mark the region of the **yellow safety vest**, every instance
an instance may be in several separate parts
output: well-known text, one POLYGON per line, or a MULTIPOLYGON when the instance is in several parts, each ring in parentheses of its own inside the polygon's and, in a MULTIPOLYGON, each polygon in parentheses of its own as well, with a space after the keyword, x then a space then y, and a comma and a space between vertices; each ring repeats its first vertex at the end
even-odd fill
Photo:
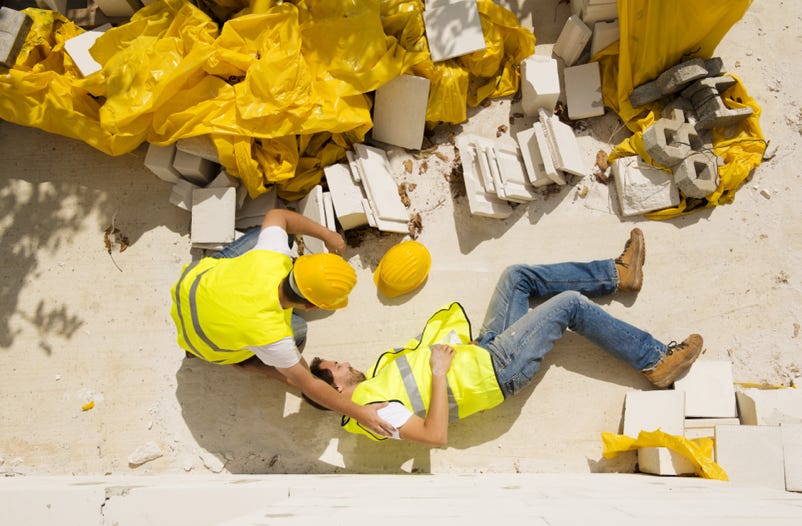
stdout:
POLYGON ((235 258, 205 258, 185 266, 179 279, 171 290, 173 303, 171 314, 177 328, 177 338, 179 346, 202 359, 219 364, 239 363, 253 356, 248 347, 266 345, 292 335, 291 321, 292 309, 283 309, 279 303, 278 288, 281 281, 292 269, 292 261, 287 255, 265 250, 253 250, 235 258))
MULTIPOLYGON (((431 389, 430 346, 439 343, 447 343, 452 330, 458 337, 460 344, 450 344, 456 351, 447 376, 447 386, 450 422, 500 404, 504 399, 495 374, 490 355, 487 350, 470 343, 470 324, 461 305, 455 302, 434 314, 429 320, 420 337, 410 341, 403 348, 391 350, 381 355, 373 368, 366 373, 367 379, 358 385, 352 395, 352 400, 359 405, 397 400, 418 416, 425 418, 430 402, 431 389)), ((350 417, 344 416, 341 426, 350 432, 365 435, 374 440, 383 440, 387 438, 375 434, 350 417)))

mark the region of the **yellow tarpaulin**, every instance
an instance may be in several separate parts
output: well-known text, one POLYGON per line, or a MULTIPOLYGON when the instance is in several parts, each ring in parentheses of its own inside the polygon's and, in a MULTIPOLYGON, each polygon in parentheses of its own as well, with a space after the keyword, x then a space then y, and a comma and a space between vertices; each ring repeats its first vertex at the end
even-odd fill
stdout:
MULTIPOLYGON (((704 2, 693 0, 674 0, 670 2, 656 2, 645 0, 618 0, 620 41, 592 57, 600 62, 604 103, 618 114, 633 135, 615 147, 610 157, 611 161, 619 157, 637 154, 648 161, 652 161, 643 145, 642 134, 659 116, 665 99, 634 109, 629 101, 629 95, 635 87, 655 79, 664 70, 692 58, 712 58, 718 44, 733 24, 741 18, 751 4, 751 0, 711 0, 704 2)), ((677 207, 646 214, 651 219, 666 219, 698 209, 732 202, 735 193, 753 170, 760 164, 766 145, 759 123, 760 107, 748 94, 740 79, 732 75, 738 83, 722 94, 725 105, 730 108, 751 107, 754 113, 739 124, 728 128, 713 130, 713 151, 723 159, 724 165, 719 167, 719 184, 717 190, 703 199, 688 199, 683 196, 677 207)))
POLYGON ((636 439, 626 435, 618 435, 611 433, 601 433, 604 448, 603 457, 607 459, 613 458, 620 453, 637 449, 643 447, 665 447, 682 455, 693 463, 697 475, 704 478, 726 481, 728 477, 725 471, 712 460, 714 443, 712 438, 687 439, 681 436, 671 435, 657 430, 651 432, 641 431, 636 439))
POLYGON ((90 52, 103 69, 83 79, 62 46, 64 41, 84 31, 57 13, 30 8, 23 11, 35 21, 15 66, 0 78, 0 119, 79 139, 112 156, 129 152, 145 141, 164 146, 184 138, 208 134, 215 143, 221 162, 230 174, 241 178, 253 198, 275 186, 281 197, 297 200, 321 180, 323 167, 345 158, 345 152, 371 129, 371 92, 398 75, 417 74, 432 80, 427 123, 462 122, 466 117, 466 105, 477 105, 487 98, 512 94, 518 90, 520 61, 534 52, 534 34, 520 27, 514 14, 488 0, 477 1, 487 49, 437 64, 432 63, 425 37, 422 0, 295 0, 291 2, 268 0, 207 0, 201 3, 213 17, 185 0, 158 0, 135 13, 128 22, 100 35, 90 52))

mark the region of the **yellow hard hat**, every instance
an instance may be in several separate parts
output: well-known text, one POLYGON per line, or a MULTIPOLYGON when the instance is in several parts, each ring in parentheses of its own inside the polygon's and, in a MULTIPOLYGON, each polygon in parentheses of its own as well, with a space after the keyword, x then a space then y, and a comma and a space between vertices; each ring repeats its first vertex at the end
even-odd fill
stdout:
POLYGON ((431 256, 426 247, 418 241, 405 241, 390 248, 381 259, 374 275, 374 282, 382 293, 388 297, 396 297, 408 293, 420 286, 427 278, 431 265, 431 256))
POLYGON ((335 310, 347 306, 349 294, 357 281, 355 270, 341 256, 329 253, 321 253, 319 254, 303 255, 295 261, 293 275, 301 295, 311 303, 320 308, 330 310, 335 310))

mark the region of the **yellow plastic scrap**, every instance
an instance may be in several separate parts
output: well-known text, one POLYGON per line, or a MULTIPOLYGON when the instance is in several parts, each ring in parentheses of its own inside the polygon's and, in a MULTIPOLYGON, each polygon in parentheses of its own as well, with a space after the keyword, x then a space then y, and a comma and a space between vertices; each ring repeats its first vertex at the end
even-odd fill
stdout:
POLYGON ((82 405, 82 411, 85 412, 90 410, 95 407, 93 406, 95 405, 93 400, 90 400, 90 401, 82 405))
MULTIPOLYGON (((602 88, 605 105, 613 109, 633 134, 614 148, 610 156, 610 161, 629 155, 637 155, 654 164, 643 146, 642 133, 657 119, 666 100, 660 100, 635 109, 630 103, 629 96, 634 87, 653 80, 663 71, 681 62, 694 58, 712 58, 718 44, 727 32, 745 13, 753 0, 712 0, 704 3, 693 0, 678 0, 671 2, 644 2, 637 0, 618 0, 620 40, 599 53, 593 58, 599 61, 602 75, 602 88)), ((704 199, 688 199, 683 196, 679 206, 645 214, 649 219, 666 219, 704 208, 733 202, 735 193, 753 170, 761 163, 766 143, 759 124, 760 107, 748 94, 740 79, 732 75, 737 84, 721 94, 725 104, 729 108, 751 107, 754 113, 738 124, 725 129, 713 129, 713 151, 724 160, 724 165, 719 167, 719 187, 704 199)))
POLYGON ((643 447, 666 447, 684 456, 694 464, 697 475, 704 478, 727 481, 728 477, 725 471, 712 460, 713 456, 714 439, 706 437, 691 439, 681 436, 671 435, 658 430, 650 432, 641 430, 637 438, 605 432, 601 433, 603 444, 603 458, 610 459, 623 452, 634 450, 643 447))

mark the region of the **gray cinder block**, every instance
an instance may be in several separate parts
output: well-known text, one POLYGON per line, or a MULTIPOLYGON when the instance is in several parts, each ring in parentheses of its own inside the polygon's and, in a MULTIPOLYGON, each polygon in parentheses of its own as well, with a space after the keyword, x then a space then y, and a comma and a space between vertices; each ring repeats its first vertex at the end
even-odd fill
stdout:
POLYGON ((697 198, 703 198, 715 191, 718 185, 718 157, 711 152, 695 152, 683 159, 680 163, 673 167, 674 179, 679 190, 688 197, 697 198))
POLYGON ((702 146, 695 128, 687 123, 666 119, 659 119, 643 132, 644 146, 651 157, 659 164, 670 167, 675 165, 687 157, 693 149, 702 146))
POLYGON ((22 12, 12 9, 4 7, 0 7, 0 65, 9 68, 13 66, 28 34, 32 25, 32 19, 22 12))

